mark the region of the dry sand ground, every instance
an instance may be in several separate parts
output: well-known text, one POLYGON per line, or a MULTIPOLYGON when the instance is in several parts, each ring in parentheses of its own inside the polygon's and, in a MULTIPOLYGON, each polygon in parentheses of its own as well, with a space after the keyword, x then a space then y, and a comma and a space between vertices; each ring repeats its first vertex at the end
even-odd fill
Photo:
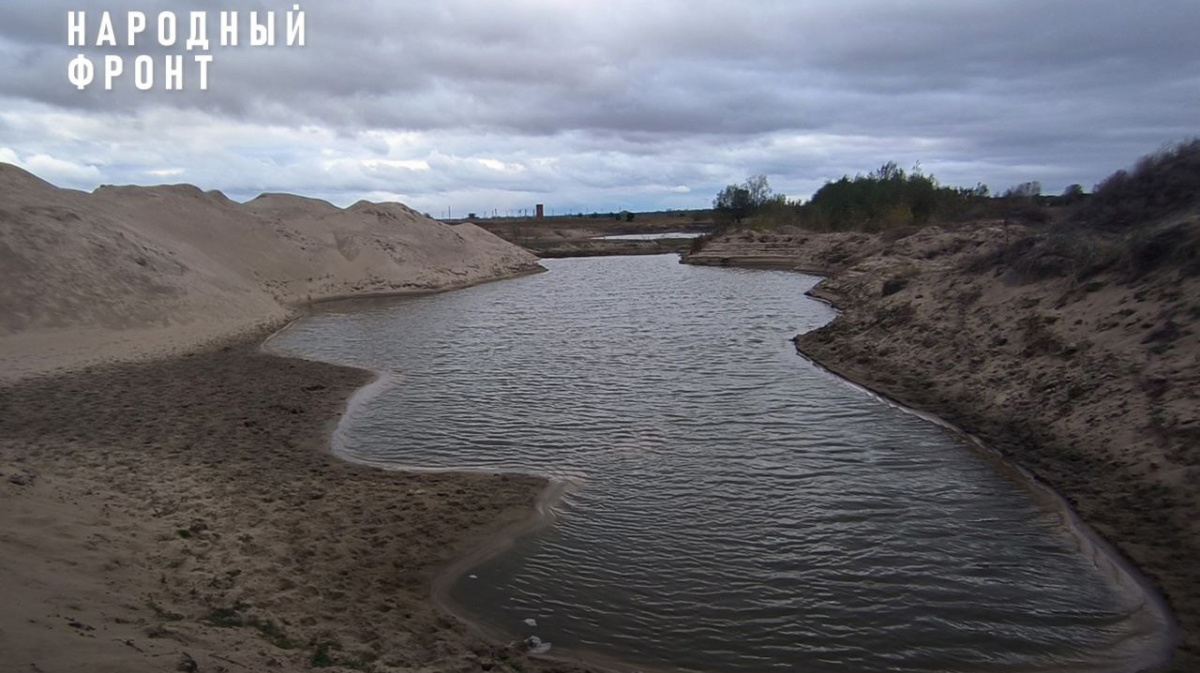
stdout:
POLYGON ((371 378, 367 372, 262 354, 254 339, 166 361, 124 364, 19 382, 0 389, 0 580, 5 607, 0 612, 0 671, 163 672, 194 659, 199 671, 305 670, 324 662, 357 670, 549 670, 525 660, 519 652, 482 641, 432 605, 428 588, 438 569, 490 532, 526 518, 545 482, 531 477, 472 474, 406 474, 352 465, 329 454, 329 431, 351 392, 371 378))
MULTIPOLYGON (((856 233, 740 232, 714 239, 691 263, 775 266, 829 275, 812 293, 843 309, 836 321, 797 339, 797 349, 830 369, 912 407, 933 413, 976 435, 1056 488, 1091 526, 1124 553, 1165 592, 1183 631, 1174 669, 1200 671, 1200 417, 1200 277, 1195 268, 1167 265, 1132 280, 1122 264, 1081 282, 1071 276, 1070 260, 1055 256, 1051 245, 996 259, 995 252, 1032 232, 1021 227, 979 223, 949 230, 928 228, 908 236, 884 236, 856 233), (1065 264, 1067 274, 1039 277, 1065 264)), ((1200 233, 1200 217, 1176 223, 1192 246, 1200 233)))

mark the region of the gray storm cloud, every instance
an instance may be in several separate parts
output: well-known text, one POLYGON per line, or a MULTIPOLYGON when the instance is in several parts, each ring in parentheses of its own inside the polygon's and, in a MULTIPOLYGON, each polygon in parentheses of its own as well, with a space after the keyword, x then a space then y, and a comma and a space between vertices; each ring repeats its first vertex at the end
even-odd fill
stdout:
MULTIPOLYGON (((66 64, 80 49, 66 46, 66 12, 84 8, 94 26, 103 10, 122 20, 128 10, 177 11, 185 34, 187 11, 234 9, 285 12, 292 3, 89 2, 9 0, 0 29, 0 159, 19 162, 64 185, 89 188, 100 182, 190 181, 246 198, 264 189, 301 191, 346 204, 361 197, 398 198, 437 213, 443 206, 482 211, 550 199, 569 209, 699 207, 719 185, 764 171, 779 190, 802 197, 830 178, 872 168, 887 160, 918 162, 948 183, 1004 185, 1038 178, 1050 188, 1093 181, 1163 143, 1197 134, 1200 97, 1199 2, 1176 0, 1153 3, 941 0, 918 4, 870 0, 840 3, 665 1, 646 2, 454 1, 305 3, 308 44, 302 48, 215 48, 209 91, 76 90, 66 80, 66 64)), ((125 55, 178 51, 156 46, 114 51, 125 55)))

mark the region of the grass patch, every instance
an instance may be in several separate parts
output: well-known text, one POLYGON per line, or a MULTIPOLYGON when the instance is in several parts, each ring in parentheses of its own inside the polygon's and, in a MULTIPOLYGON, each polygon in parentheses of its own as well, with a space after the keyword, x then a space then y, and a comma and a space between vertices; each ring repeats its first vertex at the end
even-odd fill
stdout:
POLYGON ((369 652, 355 655, 351 654, 341 653, 341 646, 337 641, 314 640, 309 644, 313 649, 308 662, 312 668, 328 668, 336 666, 342 668, 372 673, 379 670, 375 664, 378 657, 375 653, 369 652))
POLYGON ((215 608, 211 610, 206 619, 208 623, 214 626, 224 628, 232 628, 245 626, 245 622, 240 613, 246 606, 240 603, 230 607, 215 608))
POLYGON ((330 654, 330 643, 326 642, 316 643, 314 651, 310 659, 310 665, 314 668, 328 668, 332 666, 334 662, 330 654))
POLYGON ((166 621, 180 621, 184 619, 183 615, 178 613, 172 612, 164 608, 155 601, 148 601, 146 604, 154 613, 159 620, 166 621))
POLYGON ((232 606, 211 609, 205 621, 214 626, 224 628, 233 628, 246 627, 255 629, 264 640, 281 649, 294 649, 297 645, 276 622, 251 615, 243 615, 242 612, 249 606, 243 603, 238 603, 232 606))
POLYGON ((280 649, 294 649, 296 646, 295 642, 286 634, 278 624, 273 621, 261 619, 257 617, 251 616, 244 621, 246 625, 256 629, 264 639, 280 649))
POLYGON ((374 663, 376 658, 372 655, 362 655, 357 656, 338 658, 337 665, 354 670, 361 671, 365 673, 371 673, 377 669, 374 663))

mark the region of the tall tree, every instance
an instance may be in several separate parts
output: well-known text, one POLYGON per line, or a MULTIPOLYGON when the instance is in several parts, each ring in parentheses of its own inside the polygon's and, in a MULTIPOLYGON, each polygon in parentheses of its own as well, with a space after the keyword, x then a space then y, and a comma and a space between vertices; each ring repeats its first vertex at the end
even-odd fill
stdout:
POLYGON ((729 185, 718 194, 713 204, 716 212, 731 218, 734 223, 739 223, 753 212, 753 204, 751 191, 743 186, 729 185))

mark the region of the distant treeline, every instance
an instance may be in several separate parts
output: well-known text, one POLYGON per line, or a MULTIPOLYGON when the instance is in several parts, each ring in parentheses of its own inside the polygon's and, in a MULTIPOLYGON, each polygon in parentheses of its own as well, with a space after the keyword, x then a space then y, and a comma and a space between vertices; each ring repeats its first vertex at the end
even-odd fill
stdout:
POLYGON ((934 177, 915 168, 911 173, 899 168, 895 162, 889 162, 867 175, 845 176, 837 181, 827 183, 817 191, 809 201, 794 206, 799 223, 810 228, 828 230, 851 229, 880 231, 893 228, 927 224, 936 218, 958 217, 975 206, 986 203, 990 196, 988 186, 981 185, 971 188, 959 188, 940 185, 934 177))
POLYGON ((807 201, 794 201, 773 192, 765 175, 750 176, 743 184, 726 186, 714 199, 714 215, 721 225, 766 228, 789 225, 817 231, 886 231, 930 224, 994 218, 1040 223, 1054 219, 1051 209, 1069 208, 1066 220, 1103 228, 1124 228, 1163 217, 1172 211, 1195 203, 1200 195, 1200 140, 1188 140, 1142 158, 1132 170, 1119 170, 1097 185, 1091 195, 1080 184, 1073 184, 1057 196, 1044 196, 1039 181, 1025 182, 994 195, 984 183, 968 188, 941 185, 935 177, 916 168, 907 172, 892 161, 869 173, 827 182, 807 201))
MULTIPOLYGON (((1071 185, 1060 196, 1043 196, 1039 182, 1025 182, 995 196, 983 183, 971 188, 948 187, 918 169, 907 172, 891 162, 868 174, 828 182, 807 201, 793 201, 772 192, 765 176, 752 176, 744 184, 725 187, 714 201, 714 214, 723 229, 742 227, 764 229, 792 226, 814 231, 890 232, 902 237, 925 225, 991 220, 1034 225, 1029 231, 977 260, 972 270, 979 271, 1004 263, 1024 278, 1067 277, 1084 284, 1101 273, 1112 272, 1131 282, 1161 270, 1172 270, 1186 276, 1200 275, 1200 138, 1168 146, 1139 160, 1131 170, 1119 170, 1097 184, 1089 195, 1081 185, 1071 185)), ((700 251, 711 237, 694 240, 691 252, 700 251)))
POLYGON ((728 226, 743 225, 765 228, 787 225, 820 231, 883 231, 949 221, 958 221, 1010 214, 1025 219, 1043 218, 1039 207, 1069 205, 1088 199, 1081 185, 1072 185, 1061 196, 1044 197, 1039 182, 1027 182, 1006 190, 1003 194, 993 195, 988 186, 981 183, 969 188, 941 185, 935 177, 916 168, 907 172, 891 161, 874 171, 827 182, 807 201, 793 201, 772 192, 764 175, 753 176, 741 185, 731 185, 722 190, 714 201, 714 212, 719 222, 728 226))
POLYGON ((1081 185, 1071 185, 1059 196, 1045 197, 1038 181, 1025 182, 999 194, 992 194, 987 185, 956 187, 944 185, 918 168, 907 172, 892 161, 869 173, 827 182, 808 200, 791 200, 771 190, 765 175, 753 175, 741 185, 726 186, 713 201, 714 217, 725 226, 748 226, 758 228, 793 226, 826 232, 849 230, 871 232, 998 217, 1035 223, 1052 220, 1050 209, 1070 207, 1069 220, 1107 228, 1122 228, 1159 218, 1195 198, 1200 191, 1200 140, 1189 140, 1143 157, 1132 170, 1120 170, 1099 183, 1089 195, 1081 185))

